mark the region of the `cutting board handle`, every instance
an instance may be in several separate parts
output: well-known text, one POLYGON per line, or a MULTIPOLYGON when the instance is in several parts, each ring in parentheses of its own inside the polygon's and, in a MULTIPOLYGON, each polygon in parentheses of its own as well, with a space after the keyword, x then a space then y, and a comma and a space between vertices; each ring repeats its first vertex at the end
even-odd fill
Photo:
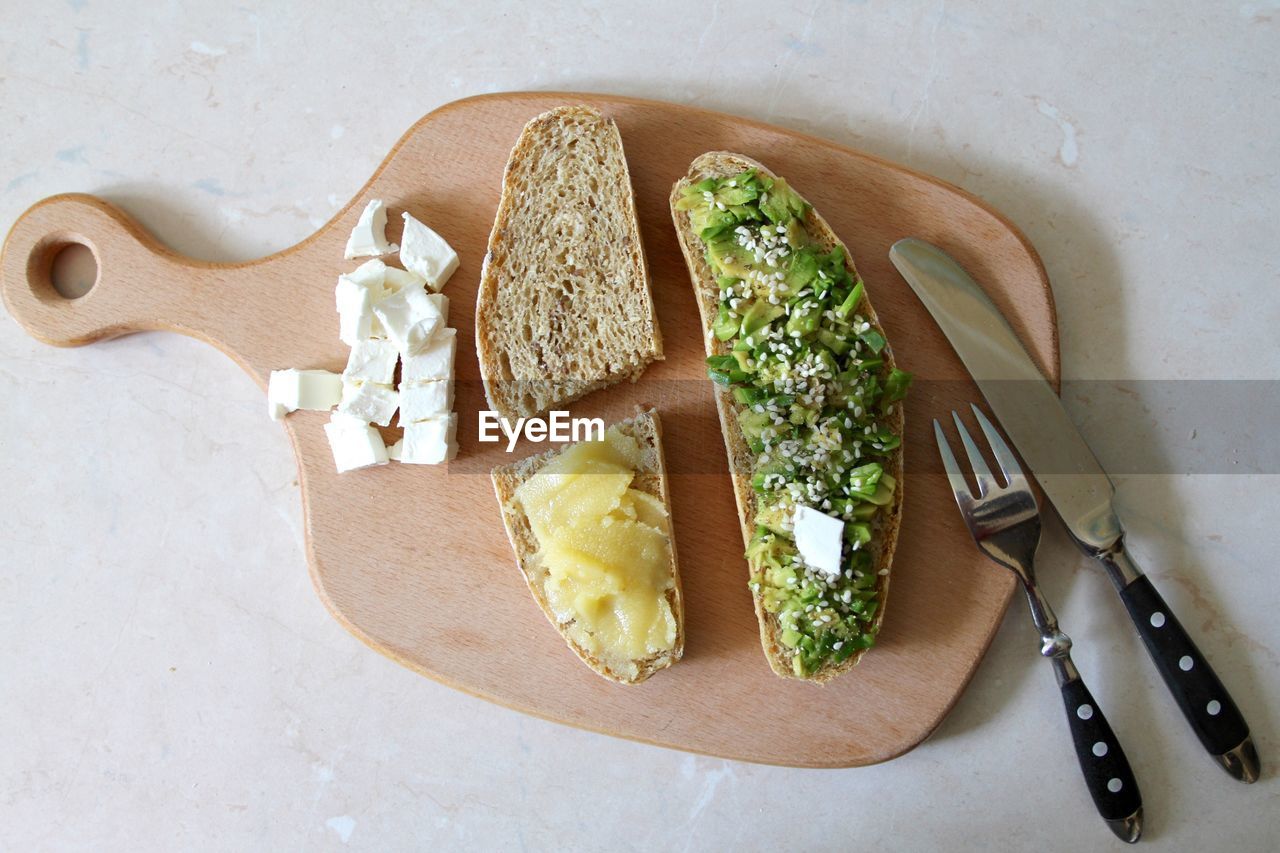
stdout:
POLYGON ((0 257, 0 291, 9 312, 31 336, 55 346, 78 346, 140 330, 172 330, 204 340, 225 351, 252 373, 246 336, 245 312, 262 307, 259 299, 248 299, 255 279, 254 264, 212 264, 186 258, 167 249, 124 212, 100 198, 84 194, 63 194, 44 199, 25 212, 12 227, 0 257), (89 291, 75 298, 64 296, 54 284, 54 260, 66 247, 77 244, 89 248, 96 263, 96 276, 89 291))

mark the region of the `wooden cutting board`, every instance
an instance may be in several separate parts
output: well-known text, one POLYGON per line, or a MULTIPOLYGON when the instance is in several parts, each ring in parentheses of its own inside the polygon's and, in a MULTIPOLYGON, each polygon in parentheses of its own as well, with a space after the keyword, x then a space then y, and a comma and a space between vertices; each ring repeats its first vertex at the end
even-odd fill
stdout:
MULTIPOLYGON (((342 257, 347 233, 370 198, 383 198, 393 212, 388 238, 398 240, 401 209, 432 225, 457 249, 462 265, 446 288, 458 337, 459 457, 449 467, 390 466, 337 475, 322 428, 326 413, 298 412, 284 422, 296 452, 303 499, 308 563, 316 590, 336 619, 367 644, 417 672, 486 699, 552 720, 659 745, 757 762, 820 767, 860 766, 896 757, 926 739, 957 700, 993 636, 1013 589, 1013 577, 983 560, 970 542, 937 465, 929 420, 981 398, 939 331, 887 259, 892 241, 911 234, 944 246, 984 284, 1052 382, 1060 376, 1054 308, 1044 269, 1029 243, 1006 218, 954 187, 871 156, 793 131, 695 108, 605 95, 518 92, 473 98, 443 106, 411 127, 357 196, 317 233, 281 253, 246 264, 210 264, 179 256, 157 243, 123 212, 89 195, 61 195, 36 204, 13 225, 1 258, 5 304, 30 335, 53 345, 72 346, 142 329, 174 330, 207 341, 229 355, 264 387, 270 369, 294 366, 340 371, 346 362, 333 301, 335 276, 356 266, 342 257), (630 165, 667 357, 634 384, 606 388, 571 406, 575 415, 626 418, 638 403, 658 405, 664 423, 678 549, 687 607, 687 646, 684 660, 638 687, 609 684, 580 664, 540 613, 515 567, 487 470, 511 459, 499 445, 477 443, 477 412, 485 406, 473 342, 476 287, 508 153, 527 119, 560 103, 593 104, 618 121, 630 165), (852 250, 902 366, 918 376, 907 406, 905 509, 887 614, 879 644, 856 669, 824 688, 774 677, 761 654, 716 412, 705 373, 698 313, 667 209, 668 190, 696 155, 712 149, 729 149, 760 159, 810 199, 852 250), (51 286, 51 258, 70 242, 89 246, 99 267, 90 293, 72 301, 51 286)), ((516 457, 546 449, 525 443, 516 457)))

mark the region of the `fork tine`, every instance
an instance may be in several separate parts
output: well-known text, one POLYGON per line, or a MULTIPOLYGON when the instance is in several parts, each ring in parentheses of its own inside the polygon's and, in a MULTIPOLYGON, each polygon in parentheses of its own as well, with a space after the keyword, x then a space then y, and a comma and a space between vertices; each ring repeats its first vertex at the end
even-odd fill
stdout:
POLYGON ((958 413, 952 411, 953 418, 972 467, 977 483, 978 497, 984 497, 993 490, 1000 488, 1000 484, 995 479, 990 469, 970 434, 959 417, 958 413))
POLYGON ((964 476, 950 447, 944 432, 938 420, 934 418, 933 423, 936 440, 943 465, 957 502, 963 510, 972 499, 964 476))
POLYGON ((995 458, 1006 479, 1011 486, 1026 482, 1025 476, 1015 456, 999 432, 981 410, 976 405, 970 404, 980 427, 989 443, 995 458))

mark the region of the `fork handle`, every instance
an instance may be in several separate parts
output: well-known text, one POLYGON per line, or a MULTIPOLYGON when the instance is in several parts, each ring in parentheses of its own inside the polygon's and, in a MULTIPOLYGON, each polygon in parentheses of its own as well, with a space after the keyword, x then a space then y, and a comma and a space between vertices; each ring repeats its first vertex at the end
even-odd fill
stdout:
POLYGON ((1061 693, 1078 760, 1087 786, 1099 813, 1118 837, 1129 843, 1137 842, 1142 826, 1142 803, 1140 791, 1124 751, 1093 696, 1068 659, 1064 668, 1059 668, 1060 675, 1068 668, 1071 676, 1061 683, 1061 693))
POLYGON ((1121 590, 1120 595, 1156 667, 1205 749, 1237 779, 1251 783, 1257 777, 1257 755, 1253 749, 1248 725, 1216 674, 1147 576, 1141 575, 1121 590), (1232 761, 1243 762, 1240 766, 1231 766, 1232 761))

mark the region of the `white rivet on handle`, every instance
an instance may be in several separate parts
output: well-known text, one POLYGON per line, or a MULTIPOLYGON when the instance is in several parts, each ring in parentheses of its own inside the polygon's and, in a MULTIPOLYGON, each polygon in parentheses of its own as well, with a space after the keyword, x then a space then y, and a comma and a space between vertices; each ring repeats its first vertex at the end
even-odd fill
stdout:
POLYGON ((1221 703, 1217 700, 1212 700, 1207 704, 1206 709, 1207 713, 1211 716, 1217 716, 1221 710, 1221 703))
POLYGON ((1108 781, 1107 786, 1108 790, 1113 793, 1117 793, 1122 789, 1123 785, 1122 781, 1118 778, 1113 777, 1108 781))
POLYGON ((1076 710, 1077 716, 1082 720, 1088 720, 1093 716, 1094 710, 1090 704, 1081 704, 1076 710))
POLYGON ((1093 745, 1092 750, 1093 754, 1098 757, 1104 757, 1108 751, 1108 745, 1102 741, 1098 741, 1093 745))
POLYGON ((1179 668, 1183 671, 1190 671, 1193 667, 1194 663, 1192 657, 1185 655, 1179 659, 1179 668))
POLYGON ((1165 613, 1156 610, 1150 617, 1150 623, 1153 627, 1158 628, 1162 627, 1166 621, 1165 613))

